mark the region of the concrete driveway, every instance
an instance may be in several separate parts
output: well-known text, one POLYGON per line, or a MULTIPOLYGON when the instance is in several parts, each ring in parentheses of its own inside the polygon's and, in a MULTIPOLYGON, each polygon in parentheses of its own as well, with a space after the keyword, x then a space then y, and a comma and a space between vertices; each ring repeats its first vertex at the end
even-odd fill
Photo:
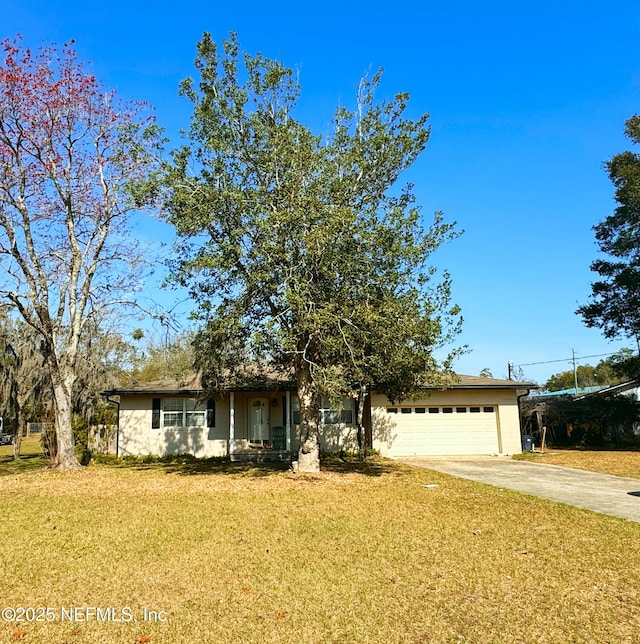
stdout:
POLYGON ((487 457, 475 459, 449 459, 405 458, 401 460, 411 465, 436 471, 520 492, 635 521, 640 523, 640 479, 621 477, 596 473, 560 466, 519 461, 500 457, 487 457))

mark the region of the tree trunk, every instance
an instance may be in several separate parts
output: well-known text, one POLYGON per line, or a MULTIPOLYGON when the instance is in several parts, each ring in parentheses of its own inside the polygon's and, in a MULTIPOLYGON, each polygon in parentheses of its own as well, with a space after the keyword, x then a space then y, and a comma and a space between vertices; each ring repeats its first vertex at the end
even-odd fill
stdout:
POLYGON ((13 460, 20 460, 22 438, 26 433, 26 418, 24 412, 24 408, 28 401, 31 394, 31 383, 28 379, 17 381, 17 389, 15 411, 14 436, 13 449, 13 460))
POLYGON ((25 417, 22 411, 22 406, 21 403, 17 405, 16 414, 16 419, 13 443, 13 460, 19 460, 20 458, 22 438, 26 429, 25 417))
POLYGON ((365 384, 361 384, 358 391, 357 406, 357 417, 356 421, 357 429, 357 438, 358 442, 360 459, 364 460, 366 453, 367 444, 364 423, 364 413, 365 403, 367 396, 367 387, 365 384))
POLYGON ((320 472, 320 461, 319 426, 318 422, 319 412, 319 404, 317 392, 311 376, 309 365, 301 359, 296 369, 296 376, 299 402, 300 406, 300 416, 301 436, 298 457, 298 471, 305 472, 320 472))
POLYGON ((72 425, 71 386, 71 382, 67 382, 56 373, 57 377, 52 377, 53 383, 54 405, 54 415, 56 435, 57 452, 51 463, 52 467, 62 470, 69 470, 78 469, 80 466, 75 454, 75 448, 72 425))

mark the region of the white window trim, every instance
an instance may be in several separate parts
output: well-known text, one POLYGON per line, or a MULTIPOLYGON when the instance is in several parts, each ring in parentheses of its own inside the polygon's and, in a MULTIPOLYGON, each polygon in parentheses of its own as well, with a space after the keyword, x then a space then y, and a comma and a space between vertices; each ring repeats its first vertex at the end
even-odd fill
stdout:
POLYGON ((161 429, 170 430, 201 430, 206 427, 207 419, 207 407, 206 402, 198 403, 197 399, 190 397, 170 397, 162 399, 160 425, 161 429), (165 414, 181 414, 182 420, 181 425, 165 425, 165 414), (202 420, 202 424, 192 425, 187 424, 187 414, 201 414, 202 420), (165 403, 168 401, 181 401, 182 410, 165 410, 165 403), (187 401, 195 401, 194 409, 187 409, 187 401))
MULTIPOLYGON (((320 426, 330 426, 332 425, 355 426, 355 406, 353 398, 346 396, 343 399, 343 406, 341 410, 331 408, 328 398, 322 397, 319 410, 319 422, 320 426), (324 421, 330 414, 337 414, 340 420, 336 423, 325 423, 324 421), (344 419, 348 415, 344 412, 350 412, 351 421, 347 423, 344 419)), ((298 396, 291 395, 291 421, 294 426, 299 426, 299 420, 300 408, 298 396)))

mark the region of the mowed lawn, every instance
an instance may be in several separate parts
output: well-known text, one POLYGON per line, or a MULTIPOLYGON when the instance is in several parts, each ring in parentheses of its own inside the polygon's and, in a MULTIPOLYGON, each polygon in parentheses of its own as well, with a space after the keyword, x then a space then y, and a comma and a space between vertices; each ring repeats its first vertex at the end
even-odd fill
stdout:
POLYGON ((546 449, 544 453, 522 454, 517 457, 537 462, 570 467, 619 476, 640 478, 640 451, 624 450, 598 450, 562 449, 546 449))
POLYGON ((7 607, 51 607, 53 622, 0 622, 0 642, 204 642, 637 642, 640 637, 640 525, 382 459, 365 467, 336 460, 318 475, 295 475, 285 470, 193 462, 122 466, 97 464, 68 475, 40 469, 36 458, 19 471, 8 461, 9 448, 0 448, 0 605, 7 607), (155 612, 163 621, 144 621, 145 609, 155 612), (75 608, 75 619, 62 618, 75 608))

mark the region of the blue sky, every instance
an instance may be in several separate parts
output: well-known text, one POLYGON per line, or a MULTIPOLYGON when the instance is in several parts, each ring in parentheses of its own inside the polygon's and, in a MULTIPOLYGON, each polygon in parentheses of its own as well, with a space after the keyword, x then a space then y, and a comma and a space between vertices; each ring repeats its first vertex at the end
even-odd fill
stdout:
MULTIPOLYGON (((438 209, 465 230, 463 237, 439 250, 433 261, 452 272, 454 300, 461 305, 465 323, 460 341, 473 349, 457 363, 458 372, 473 374, 488 366, 496 377, 506 377, 508 360, 518 364, 564 360, 575 350, 577 357, 610 353, 633 342, 607 342, 596 329, 587 329, 573 311, 588 298, 593 277, 588 267, 597 254, 591 227, 613 211, 613 190, 601 163, 629 146, 623 134, 624 121, 640 109, 640 4, 633 1, 548 0, 475 2, 471 1, 326 2, 313 6, 284 0, 278 3, 118 0, 102 3, 33 0, 22 5, 5 0, 2 12, 3 38, 20 32, 28 46, 74 38, 81 58, 91 62, 98 78, 125 98, 149 100, 174 146, 179 144, 178 130, 188 125, 190 106, 176 95, 179 81, 192 73, 196 41, 208 30, 218 42, 234 29, 247 52, 261 51, 299 70, 303 93, 298 117, 320 132, 328 129, 334 106, 352 102, 358 79, 370 69, 386 68, 380 96, 409 91, 412 113, 430 112, 432 133, 426 152, 403 178, 412 182, 426 218, 438 209)), ((553 373, 570 368, 567 361, 524 367, 525 376, 543 383, 553 373)), ((138 233, 151 239, 169 239, 170 229, 149 219, 137 227, 138 233)))

